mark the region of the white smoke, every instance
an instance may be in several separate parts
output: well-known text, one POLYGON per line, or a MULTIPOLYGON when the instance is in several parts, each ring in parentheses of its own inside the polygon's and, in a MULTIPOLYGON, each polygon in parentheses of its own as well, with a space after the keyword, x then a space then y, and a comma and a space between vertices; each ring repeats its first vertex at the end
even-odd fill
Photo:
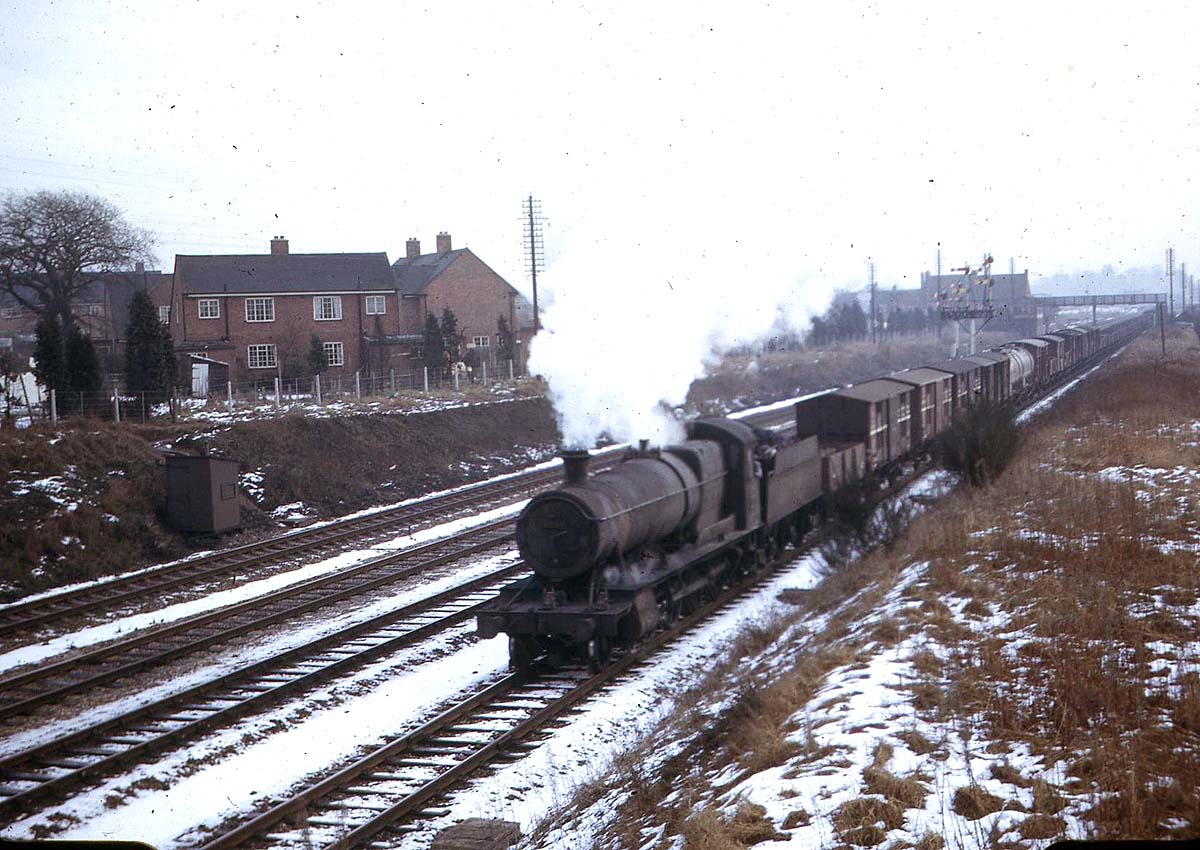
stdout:
POLYGON ((530 370, 547 380, 565 446, 591 448, 603 434, 621 442, 646 438, 657 446, 679 440, 684 434, 671 409, 684 402, 690 385, 729 350, 786 330, 803 332, 810 318, 828 305, 831 286, 800 280, 801 255, 787 234, 761 229, 738 236, 706 223, 684 199, 673 199, 672 214, 656 215, 649 210, 608 219, 607 232, 596 238, 593 216, 587 228, 566 225, 560 256, 544 276, 543 329, 531 347, 530 370))

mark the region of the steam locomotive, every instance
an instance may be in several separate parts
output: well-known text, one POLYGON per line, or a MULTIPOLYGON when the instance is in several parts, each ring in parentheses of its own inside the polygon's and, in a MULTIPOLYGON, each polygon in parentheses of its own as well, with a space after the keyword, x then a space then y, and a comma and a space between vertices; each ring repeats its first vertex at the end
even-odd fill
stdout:
POLYGON ((534 575, 506 587, 477 613, 477 633, 485 639, 507 632, 512 667, 524 670, 541 657, 562 658, 584 654, 593 665, 604 664, 614 647, 628 646, 696 609, 725 587, 754 571, 808 531, 820 514, 825 496, 872 473, 888 470, 922 452, 953 418, 981 400, 1022 406, 1143 330, 1150 318, 1143 316, 1013 342, 980 354, 904 371, 804 399, 795 404, 796 431, 788 437, 729 418, 701 418, 687 423, 686 441, 657 449, 641 444, 610 470, 590 476, 588 451, 563 451, 564 484, 532 498, 517 520, 517 547, 534 575))

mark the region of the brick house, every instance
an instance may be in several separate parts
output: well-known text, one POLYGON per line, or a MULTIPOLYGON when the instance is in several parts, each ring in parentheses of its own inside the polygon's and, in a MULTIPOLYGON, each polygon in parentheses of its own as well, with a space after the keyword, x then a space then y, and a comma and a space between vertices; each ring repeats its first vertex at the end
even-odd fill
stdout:
MULTIPOLYGON (((81 289, 73 300, 73 310, 76 322, 94 344, 104 372, 119 374, 123 367, 124 334, 129 321, 129 306, 134 293, 141 289, 147 290, 156 304, 169 304, 172 275, 146 269, 139 263, 137 269, 129 272, 107 272, 98 274, 81 289)), ((0 291, 0 351, 13 351, 24 366, 34 349, 37 314, 26 308, 7 291, 0 291)), ((167 313, 160 306, 160 318, 166 321, 167 313)))
POLYGON ((439 318, 446 306, 455 314, 464 349, 487 361, 490 367, 496 367, 499 318, 503 317, 517 340, 516 360, 522 363, 521 352, 527 345, 527 333, 523 333, 523 299, 515 289, 468 248, 453 249, 450 235, 444 232, 437 235, 435 253, 421 254, 419 240, 410 237, 406 245, 406 256, 392 265, 401 302, 403 334, 420 342, 427 313, 439 318))
MULTIPOLYGON (((386 253, 290 254, 287 240, 279 236, 272 240, 269 255, 177 255, 175 267, 175 301, 171 319, 172 332, 184 366, 192 353, 228 364, 230 379, 237 382, 307 374, 311 338, 315 334, 323 344, 332 375, 386 368, 386 361, 372 355, 373 341, 398 337, 401 328, 400 303, 386 253)), ((385 352, 396 345, 377 347, 385 352)))

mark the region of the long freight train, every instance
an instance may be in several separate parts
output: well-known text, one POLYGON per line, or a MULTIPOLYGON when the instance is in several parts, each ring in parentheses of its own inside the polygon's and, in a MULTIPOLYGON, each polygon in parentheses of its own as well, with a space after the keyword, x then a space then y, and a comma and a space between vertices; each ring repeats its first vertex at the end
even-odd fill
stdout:
POLYGON ((1039 337, 1018 340, 981 353, 907 370, 801 400, 795 405, 796 434, 787 438, 728 418, 703 418, 688 423, 686 441, 658 449, 642 444, 612 469, 589 476, 587 451, 563 452, 565 483, 530 500, 517 521, 517 547, 534 574, 507 587, 478 612, 478 634, 485 638, 508 633, 512 666, 524 669, 541 656, 564 657, 585 653, 593 664, 604 663, 614 646, 627 646, 695 609, 731 582, 759 567, 811 526, 824 496, 873 472, 888 471, 924 450, 955 416, 981 400, 1022 405, 1143 330, 1150 320, 1148 314, 1085 328, 1069 328, 1039 337))

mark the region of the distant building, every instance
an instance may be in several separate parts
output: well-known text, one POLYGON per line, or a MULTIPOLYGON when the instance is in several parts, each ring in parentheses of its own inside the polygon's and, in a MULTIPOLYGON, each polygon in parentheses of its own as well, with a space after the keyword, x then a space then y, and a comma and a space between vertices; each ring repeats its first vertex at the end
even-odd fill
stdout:
MULTIPOLYGON (((81 289, 73 300, 72 307, 77 324, 94 343, 104 371, 118 374, 123 367, 122 362, 125 332, 129 321, 129 305, 135 292, 143 289, 149 292, 156 303, 169 304, 172 275, 146 269, 139 263, 137 269, 126 272, 109 272, 98 274, 81 289)), ((21 304, 10 292, 0 290, 0 351, 12 351, 24 364, 33 352, 38 315, 21 304)), ((160 307, 160 318, 166 321, 167 315, 160 307)))
MULTIPOLYGON (((1031 335, 1037 332, 1037 309, 1030 290, 1028 271, 1017 274, 992 274, 991 300, 996 310, 996 316, 985 325, 988 330, 998 330, 1021 335, 1031 335)), ((959 297, 971 301, 984 301, 984 286, 963 286, 963 275, 938 275, 925 272, 922 277, 921 291, 923 299, 928 299, 928 304, 937 306, 939 293, 955 293, 958 288, 963 290, 959 297)))
POLYGON ((404 325, 408 334, 422 335, 427 313, 439 318, 447 306, 455 314, 464 349, 474 350, 477 356, 495 365, 499 319, 503 317, 511 333, 516 335, 516 358, 520 363, 530 335, 522 295, 468 248, 452 249, 450 234, 438 233, 435 253, 421 254, 419 240, 410 238, 406 245, 406 256, 393 264, 397 287, 403 303, 404 325))

